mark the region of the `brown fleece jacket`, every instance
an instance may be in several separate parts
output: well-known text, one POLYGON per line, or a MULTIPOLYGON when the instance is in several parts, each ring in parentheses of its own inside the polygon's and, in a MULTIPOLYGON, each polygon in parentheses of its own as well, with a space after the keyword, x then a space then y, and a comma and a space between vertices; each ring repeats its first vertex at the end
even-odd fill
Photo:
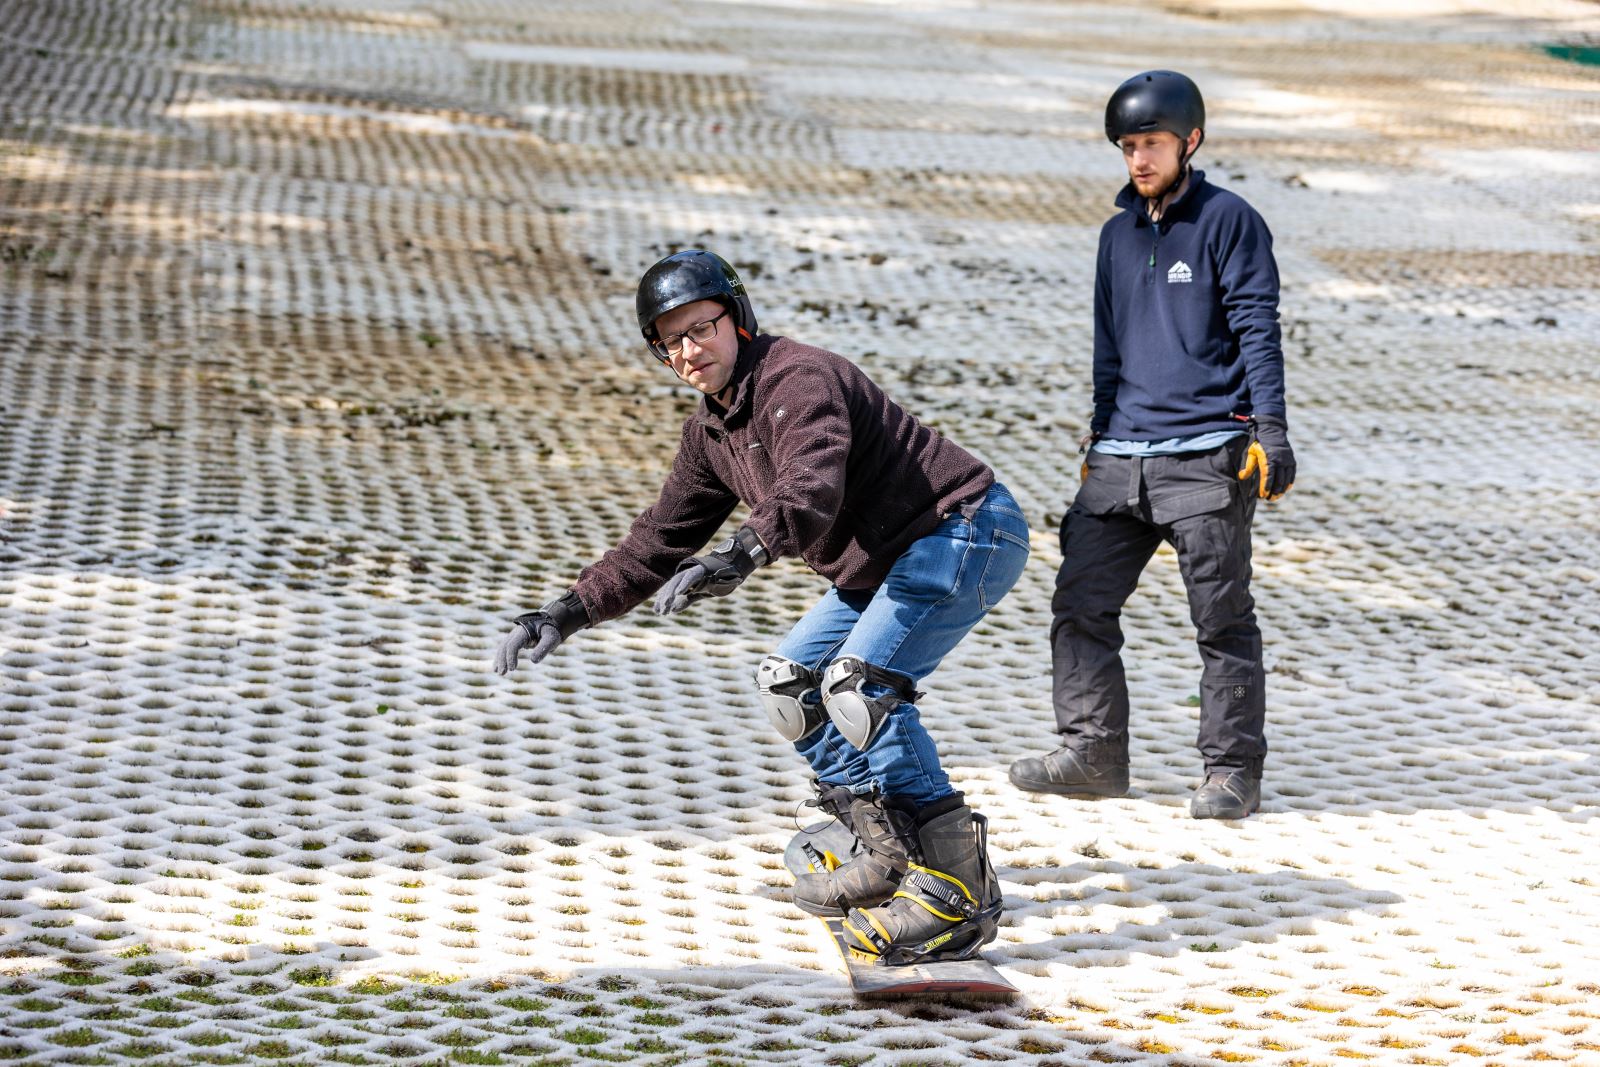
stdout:
POLYGON ((860 369, 841 356, 782 337, 763 334, 741 348, 727 410, 708 397, 684 423, 679 450, 657 501, 636 518, 624 540, 583 572, 573 588, 594 624, 623 614, 659 588, 682 561, 701 549, 742 499, 751 508, 746 524, 759 535, 771 558, 797 556, 841 589, 867 589, 879 585, 900 555, 947 516, 986 491, 995 479, 986 465, 900 408, 860 369))

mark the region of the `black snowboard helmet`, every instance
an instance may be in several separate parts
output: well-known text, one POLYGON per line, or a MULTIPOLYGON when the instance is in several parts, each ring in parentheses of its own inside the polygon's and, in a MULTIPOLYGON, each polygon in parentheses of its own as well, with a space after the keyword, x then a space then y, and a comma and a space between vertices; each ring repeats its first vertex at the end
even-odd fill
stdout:
POLYGON ((654 324, 660 316, 676 308, 705 299, 716 299, 727 308, 742 340, 752 339, 757 333, 756 317, 744 286, 732 266, 719 256, 706 250, 692 249, 670 254, 647 270, 639 285, 636 296, 636 312, 642 335, 657 358, 666 358, 656 347, 659 337, 654 324))
POLYGON ((1134 76, 1120 85, 1108 101, 1105 114, 1105 129, 1108 139, 1115 144, 1125 135, 1165 130, 1185 141, 1193 130, 1200 129, 1204 137, 1205 111, 1203 99, 1197 85, 1184 74, 1163 70, 1152 70, 1134 76))

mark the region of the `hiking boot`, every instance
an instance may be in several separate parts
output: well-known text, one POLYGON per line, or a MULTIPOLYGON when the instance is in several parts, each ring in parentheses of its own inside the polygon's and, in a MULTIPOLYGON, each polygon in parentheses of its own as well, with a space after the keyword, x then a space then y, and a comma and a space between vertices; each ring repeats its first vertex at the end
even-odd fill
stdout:
POLYGON ((1126 741, 1120 742, 1102 742, 1064 746, 1044 756, 1019 759, 1010 765, 1009 778, 1016 787, 1025 791, 1089 797, 1123 797, 1129 790, 1129 770, 1126 741))
POLYGON ((1205 782, 1194 793, 1191 803, 1191 816, 1197 819, 1242 819, 1259 810, 1261 776, 1259 770, 1222 768, 1208 770, 1205 782))

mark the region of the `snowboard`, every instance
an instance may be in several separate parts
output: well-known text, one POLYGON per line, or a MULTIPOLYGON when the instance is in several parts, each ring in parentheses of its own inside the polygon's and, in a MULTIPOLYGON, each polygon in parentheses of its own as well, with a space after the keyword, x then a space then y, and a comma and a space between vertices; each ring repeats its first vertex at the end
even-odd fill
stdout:
MULTIPOLYGON (((851 940, 842 928, 842 917, 816 917, 824 923, 846 966, 853 991, 862 998, 891 998, 915 995, 986 997, 1012 997, 1019 991, 988 962, 980 958, 895 966, 885 965, 851 947, 851 940)), ((796 876, 816 869, 813 852, 829 870, 849 860, 854 837, 841 823, 833 822, 797 833, 785 850, 784 861, 789 871, 796 876)))

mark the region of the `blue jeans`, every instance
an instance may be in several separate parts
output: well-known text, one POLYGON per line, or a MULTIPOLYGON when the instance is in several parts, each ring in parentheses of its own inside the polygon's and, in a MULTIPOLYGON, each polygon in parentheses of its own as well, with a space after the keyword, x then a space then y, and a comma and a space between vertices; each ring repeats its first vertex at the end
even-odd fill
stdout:
MULTIPOLYGON (((1019 578, 1029 553, 1027 522, 1005 486, 995 483, 970 521, 957 513, 905 550, 879 588, 863 590, 831 589, 789 632, 776 653, 821 673, 837 656, 855 655, 874 665, 909 676, 916 683, 929 674, 987 612, 999 602, 1019 578)), ((920 807, 953 793, 915 704, 905 701, 893 709, 865 751, 850 745, 830 721, 794 745, 824 785, 848 785, 858 795, 876 789, 886 796, 903 796, 920 807)), ((868 685, 862 691, 869 699, 887 692, 887 687, 868 685)))

